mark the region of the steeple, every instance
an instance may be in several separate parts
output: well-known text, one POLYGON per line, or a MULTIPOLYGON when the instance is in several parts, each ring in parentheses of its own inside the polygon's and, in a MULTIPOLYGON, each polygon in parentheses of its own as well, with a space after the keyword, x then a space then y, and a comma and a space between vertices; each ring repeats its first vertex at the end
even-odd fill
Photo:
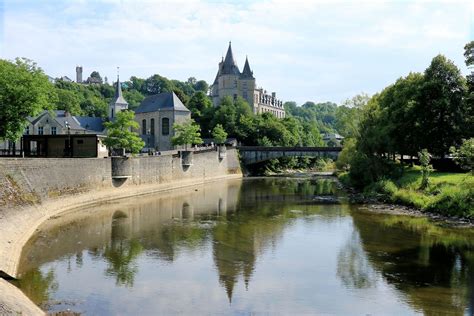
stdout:
POLYGON ((253 74, 253 73, 250 68, 248 60, 248 57, 246 57, 246 59, 244 67, 242 73, 240 77, 242 78, 249 79, 254 79, 253 74))
POLYGON ((112 119, 114 118, 117 112, 128 109, 128 103, 124 98, 122 92, 121 85, 119 77, 119 67, 117 67, 117 80, 115 90, 115 94, 109 106, 109 118, 112 119))
POLYGON ((229 74, 240 75, 240 72, 235 62, 233 55, 231 44, 231 42, 229 42, 229 46, 225 57, 222 69, 222 74, 229 74))

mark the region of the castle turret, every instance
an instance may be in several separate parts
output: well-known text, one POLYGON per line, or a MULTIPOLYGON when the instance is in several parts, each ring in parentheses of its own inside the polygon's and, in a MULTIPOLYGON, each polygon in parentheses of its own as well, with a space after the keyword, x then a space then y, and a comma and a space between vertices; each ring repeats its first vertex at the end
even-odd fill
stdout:
POLYGON ((115 94, 109 106, 109 119, 114 119, 116 115, 119 111, 126 110, 128 109, 128 104, 126 100, 124 98, 122 94, 121 84, 119 78, 119 74, 117 74, 117 80, 115 90, 115 94))
POLYGON ((254 79, 253 74, 253 73, 250 68, 248 60, 248 57, 246 57, 246 59, 244 67, 242 73, 240 77, 242 79, 254 79))

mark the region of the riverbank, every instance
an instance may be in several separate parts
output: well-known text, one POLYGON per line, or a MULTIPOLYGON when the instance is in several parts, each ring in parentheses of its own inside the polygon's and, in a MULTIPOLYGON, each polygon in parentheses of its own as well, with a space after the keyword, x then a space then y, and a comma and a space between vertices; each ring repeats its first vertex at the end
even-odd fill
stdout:
MULTIPOLYGON (((218 152, 214 151, 195 153, 190 164, 184 165, 180 157, 175 154, 154 157, 130 158, 129 176, 117 180, 113 179, 111 161, 106 159, 0 159, 0 227, 0 277, 5 278, 13 278, 17 276, 18 265, 23 247, 38 227, 49 218, 54 218, 79 209, 113 200, 168 191, 215 181, 242 177, 236 149, 229 149, 224 157, 220 157, 218 152)), ((16 314, 18 310, 17 302, 28 300, 19 290, 11 295, 2 295, 11 292, 11 284, 2 280, 0 284, 0 312, 16 314), (15 293, 21 293, 20 297, 15 293)), ((28 315, 35 315, 34 305, 31 301, 30 309, 25 309, 28 315)))
POLYGON ((407 169, 403 176, 395 181, 386 179, 376 182, 360 191, 351 187, 347 173, 339 174, 338 177, 354 203, 368 204, 370 209, 377 211, 379 209, 389 213, 392 211, 396 213, 417 216, 426 216, 436 221, 440 221, 452 226, 474 226, 474 176, 468 173, 457 173, 435 172, 430 175, 430 183, 426 189, 420 190, 421 178, 420 171, 416 168, 407 169))

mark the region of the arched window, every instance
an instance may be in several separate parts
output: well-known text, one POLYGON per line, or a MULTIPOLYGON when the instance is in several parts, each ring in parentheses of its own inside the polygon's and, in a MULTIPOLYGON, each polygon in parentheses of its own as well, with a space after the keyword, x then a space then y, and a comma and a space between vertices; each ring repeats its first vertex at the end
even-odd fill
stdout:
POLYGON ((163 118, 162 121, 162 135, 169 135, 169 118, 163 118))
POLYGON ((153 117, 150 122, 150 134, 153 135, 155 134, 155 121, 153 117))
POLYGON ((142 135, 146 135, 147 134, 146 131, 146 127, 147 129, 146 124, 146 119, 143 119, 142 122, 142 135))

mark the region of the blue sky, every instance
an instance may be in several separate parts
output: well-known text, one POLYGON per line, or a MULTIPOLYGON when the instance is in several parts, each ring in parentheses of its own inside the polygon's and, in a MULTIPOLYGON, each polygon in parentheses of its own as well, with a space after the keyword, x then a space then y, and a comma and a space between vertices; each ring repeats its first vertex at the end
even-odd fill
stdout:
POLYGON ((75 78, 75 65, 82 65, 86 75, 95 70, 114 80, 117 66, 121 68, 121 76, 124 80, 132 75, 145 78, 156 73, 174 79, 185 80, 191 76, 211 82, 215 76, 218 63, 231 40, 236 60, 241 70, 247 54, 258 85, 275 92, 285 101, 294 100, 301 104, 308 100, 319 102, 330 101, 338 103, 360 92, 373 94, 411 71, 423 71, 436 54, 445 54, 466 74, 463 56, 463 47, 469 40, 474 40, 473 1, 330 1, 326 0, 298 1, 269 0, 265 1, 168 1, 86 0, 50 1, 0 0, 0 53, 2 58, 11 59, 20 56, 35 60, 48 74, 54 77, 65 75, 75 78))

